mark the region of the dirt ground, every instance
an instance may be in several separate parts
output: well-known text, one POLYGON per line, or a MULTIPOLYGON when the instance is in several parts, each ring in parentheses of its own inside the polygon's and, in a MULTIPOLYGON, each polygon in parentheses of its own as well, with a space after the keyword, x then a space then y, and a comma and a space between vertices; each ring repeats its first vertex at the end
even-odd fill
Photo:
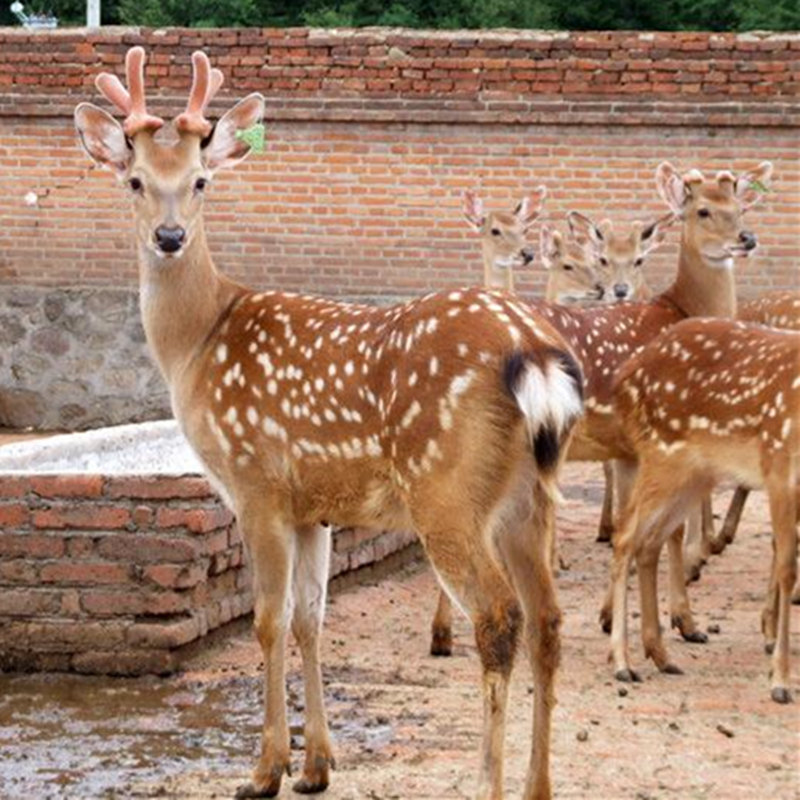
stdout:
MULTIPOLYGON (((593 542, 602 476, 596 467, 569 465, 563 484, 567 502, 560 512, 561 551, 571 567, 559 577, 559 595, 565 619, 552 757, 556 798, 711 798, 769 800, 799 798, 800 706, 778 706, 769 699, 768 666, 758 625, 771 551, 764 496, 752 495, 738 539, 723 556, 713 559, 691 594, 701 627, 716 626, 707 645, 689 645, 671 633, 666 636, 674 661, 687 671, 683 676, 660 675, 643 657, 637 637, 631 651, 645 681, 634 686, 615 683, 607 660, 608 642, 595 621, 606 577, 609 548, 593 542)), ((261 717, 260 654, 249 628, 240 623, 191 660, 182 674, 166 679, 117 680, 60 675, 0 677, 0 797, 4 798, 228 798, 248 776, 257 747, 261 717)), ((338 762, 326 798, 339 800, 472 797, 475 785, 480 724, 479 668, 467 622, 458 621, 456 653, 448 660, 427 655, 430 618, 436 603, 435 583, 426 565, 417 564, 385 579, 339 593, 330 600, 324 647, 326 696, 338 762)), ((520 796, 530 739, 532 699, 528 664, 520 657, 512 690, 506 759, 507 796, 520 796)), ((289 679, 293 743, 302 748, 302 693, 297 652, 292 648, 289 679)), ((800 608, 793 608, 793 688, 798 692, 800 608)), ((280 797, 295 797, 287 780, 280 797)), ((299 771, 303 754, 296 752, 295 766, 299 771)))

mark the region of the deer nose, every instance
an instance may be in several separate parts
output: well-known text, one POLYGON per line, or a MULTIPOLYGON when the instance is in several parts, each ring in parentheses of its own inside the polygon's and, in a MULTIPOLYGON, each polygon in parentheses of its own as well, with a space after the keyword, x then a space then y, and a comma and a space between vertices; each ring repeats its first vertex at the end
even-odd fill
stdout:
POLYGON ((629 288, 627 284, 615 284, 613 288, 614 288, 614 293, 617 298, 621 299, 625 298, 628 294, 629 288))
POLYGON ((750 250, 754 249, 757 245, 757 237, 752 232, 748 231, 741 231, 739 235, 739 240, 740 242, 746 250, 750 250))
POLYGON ((532 262, 535 256, 535 252, 533 248, 529 247, 525 247, 520 251, 524 264, 532 262))
POLYGON ((159 226, 155 231, 155 240, 160 250, 166 253, 173 253, 178 251, 183 245, 185 238, 185 230, 179 226, 159 226))
POLYGON ((605 288, 602 284, 598 283, 595 286, 595 290, 597 294, 597 299, 603 299, 605 292, 605 288))

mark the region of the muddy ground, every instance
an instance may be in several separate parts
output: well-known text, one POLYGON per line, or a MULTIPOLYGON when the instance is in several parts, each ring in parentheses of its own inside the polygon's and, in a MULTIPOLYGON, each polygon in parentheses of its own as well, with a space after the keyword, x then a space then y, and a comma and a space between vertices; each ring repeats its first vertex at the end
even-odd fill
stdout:
MULTIPOLYGON (((558 798, 707 798, 780 800, 799 797, 800 705, 779 706, 771 702, 759 623, 770 552, 766 505, 762 496, 752 496, 739 538, 722 557, 715 558, 691 593, 699 622, 714 630, 707 645, 688 645, 667 634, 673 659, 687 671, 683 676, 660 675, 643 659, 637 638, 631 650, 645 682, 632 686, 615 683, 606 659, 608 645, 596 622, 610 551, 593 542, 601 473, 593 467, 570 465, 563 483, 567 502, 560 512, 561 550, 571 567, 558 578, 564 618, 563 647, 553 745, 554 793, 558 798)), ((257 748, 261 715, 260 654, 248 627, 240 623, 187 663, 185 672, 167 679, 104 679, 64 675, 0 676, 0 798, 126 798, 130 797, 227 798, 246 778, 257 748)), ((458 621, 456 653, 450 660, 427 655, 429 621, 436 602, 434 579, 422 563, 380 581, 343 591, 330 600, 324 648, 326 694, 338 762, 327 799, 471 798, 476 774, 480 708, 477 659, 467 622, 458 621)), ((532 700, 528 665, 521 657, 515 674, 507 740, 507 789, 509 797, 519 797, 528 754, 532 700)), ((302 763, 302 693, 297 652, 292 649, 289 678, 296 769, 302 763)), ((793 689, 799 691, 800 607, 793 608, 793 689)), ((287 780, 280 797, 295 797, 287 780)))

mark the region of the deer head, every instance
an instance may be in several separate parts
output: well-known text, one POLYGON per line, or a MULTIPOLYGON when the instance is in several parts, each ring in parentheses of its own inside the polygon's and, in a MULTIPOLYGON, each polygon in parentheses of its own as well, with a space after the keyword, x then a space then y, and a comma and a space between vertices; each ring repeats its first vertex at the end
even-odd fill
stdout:
POLYGON ((609 286, 607 277, 599 267, 597 260, 588 255, 586 249, 571 240, 565 240, 559 231, 548 225, 543 225, 540 234, 540 255, 543 266, 549 271, 546 295, 548 301, 566 305, 575 304, 597 303, 605 299, 609 286))
POLYGON ((660 195, 674 213, 683 220, 682 247, 710 267, 731 269, 733 265, 733 257, 748 256, 757 246, 756 236, 744 226, 743 214, 760 200, 768 189, 768 184, 772 171, 772 163, 764 161, 754 169, 737 176, 728 171, 721 171, 713 178, 707 178, 698 170, 694 169, 681 176, 667 161, 659 165, 656 175, 657 187, 660 195))
POLYGON ((75 125, 84 149, 95 162, 114 173, 128 189, 132 200, 139 247, 145 261, 155 266, 162 266, 179 257, 197 241, 203 241, 202 212, 204 190, 218 170, 236 164, 250 154, 251 144, 237 136, 238 131, 250 128, 262 119, 265 102, 260 94, 251 94, 228 111, 215 125, 204 117, 207 105, 222 84, 222 73, 212 69, 205 53, 195 52, 192 57, 193 82, 186 110, 174 120, 172 139, 156 135, 164 125, 163 119, 147 113, 144 88, 144 49, 137 47, 130 49, 126 58, 127 90, 116 76, 103 73, 96 78, 96 86, 110 102, 127 116, 122 124, 105 111, 91 103, 82 103, 75 109, 75 125))
POLYGON ((643 268, 646 257, 664 241, 668 227, 676 219, 673 213, 649 223, 635 221, 626 236, 616 232, 611 221, 606 219, 596 225, 589 217, 572 210, 567 217, 570 230, 576 242, 585 249, 588 258, 600 266, 609 287, 609 302, 627 301, 640 297, 646 286, 643 268))
POLYGON ((486 285, 512 289, 511 271, 530 263, 534 257, 534 251, 528 244, 527 236, 534 222, 542 210, 546 196, 546 188, 540 185, 531 193, 522 199, 513 212, 485 212, 482 200, 473 192, 465 192, 463 200, 463 209, 466 220, 475 231, 480 234, 483 251, 486 285))

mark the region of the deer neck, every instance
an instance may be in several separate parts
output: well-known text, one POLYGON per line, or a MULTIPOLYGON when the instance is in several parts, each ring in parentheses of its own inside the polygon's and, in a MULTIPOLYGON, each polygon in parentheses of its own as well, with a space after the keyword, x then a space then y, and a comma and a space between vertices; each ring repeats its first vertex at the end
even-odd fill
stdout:
POLYGON ((736 294, 735 275, 732 261, 726 264, 710 264, 686 238, 685 233, 681 241, 677 276, 674 282, 662 295, 675 305, 688 316, 701 316, 730 318, 736 316, 736 294))
POLYGON ((172 259, 158 258, 150 251, 140 246, 140 304, 144 329, 149 344, 164 378, 171 387, 213 330, 221 316, 243 289, 217 272, 207 246, 204 232, 201 228, 179 257, 172 259))
POLYGON ((514 292, 514 285, 513 272, 512 268, 502 269, 495 267, 493 261, 485 257, 484 264, 484 285, 486 288, 506 290, 510 292, 514 292))

